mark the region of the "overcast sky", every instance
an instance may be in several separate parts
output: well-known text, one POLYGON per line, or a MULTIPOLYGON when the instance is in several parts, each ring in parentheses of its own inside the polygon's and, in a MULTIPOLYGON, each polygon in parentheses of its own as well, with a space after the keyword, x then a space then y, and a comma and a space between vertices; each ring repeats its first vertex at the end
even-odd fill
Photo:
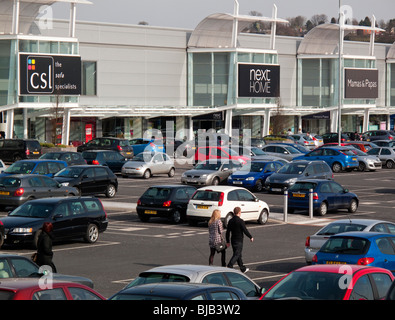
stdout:
MULTIPOLYGON (((152 26, 171 27, 193 29, 207 16, 214 13, 233 13, 234 0, 133 0, 90 0, 93 5, 77 5, 77 20, 86 21, 112 22, 116 23, 137 24, 143 20, 152 26)), ((326 14, 329 20, 333 17, 338 17, 339 0, 278 0, 274 1, 250 0, 239 0, 239 14, 247 14, 252 11, 256 11, 267 17, 271 16, 274 3, 278 8, 278 17, 287 18, 302 15, 308 19, 315 14, 326 14)), ((387 21, 395 17, 395 0, 378 0, 374 1, 360 0, 341 0, 342 5, 349 5, 352 9, 353 17, 359 21, 367 16, 371 18, 374 14, 378 21, 382 20, 387 21)), ((53 14, 55 18, 69 18, 69 5, 56 3, 53 7, 53 14)))

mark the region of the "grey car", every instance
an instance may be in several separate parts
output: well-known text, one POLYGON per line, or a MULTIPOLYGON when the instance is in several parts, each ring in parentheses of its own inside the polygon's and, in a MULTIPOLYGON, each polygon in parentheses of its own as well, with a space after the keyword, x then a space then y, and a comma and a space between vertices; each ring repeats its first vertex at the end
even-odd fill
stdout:
POLYGON ((370 155, 378 156, 382 163, 386 168, 390 169, 394 168, 395 162, 395 152, 393 148, 387 147, 380 147, 376 148, 373 148, 366 153, 370 155))
POLYGON ((223 267, 200 265, 183 264, 179 265, 172 265, 156 267, 140 273, 139 276, 125 287, 128 288, 148 283, 161 282, 179 282, 202 283, 216 284, 235 287, 241 289, 249 299, 258 299, 262 294, 262 289, 253 281, 239 270, 223 267))
POLYGON ((235 150, 237 152, 241 155, 244 155, 251 158, 251 160, 255 160, 274 161, 278 161, 282 163, 283 164, 290 162, 289 161, 279 157, 275 156, 274 156, 263 151, 261 148, 257 147, 241 146, 242 145, 238 146, 231 146, 231 149, 235 150))
POLYGON ((275 144, 269 144, 263 147, 262 146, 262 150, 269 155, 278 157, 291 161, 296 157, 306 154, 289 145, 275 144))
POLYGON ((211 160, 213 159, 201 162, 196 165, 194 169, 186 171, 182 174, 181 178, 181 182, 185 184, 202 185, 217 185, 221 183, 225 183, 230 175, 242 167, 242 163, 235 161, 211 160))
POLYGON ((358 162, 359 162, 358 170, 361 171, 373 171, 377 170, 382 169, 382 163, 379 157, 375 155, 370 155, 358 149, 352 149, 352 152, 356 153, 358 162))
POLYGON ((319 230, 314 234, 307 237, 305 244, 305 259, 307 264, 311 264, 312 260, 314 256, 319 250, 324 243, 328 240, 330 236, 343 232, 356 231, 362 231, 381 232, 395 234, 395 223, 390 222, 386 221, 369 219, 341 219, 328 224, 324 227, 319 230))
POLYGON ((289 189, 296 181, 304 179, 324 179, 333 180, 333 173, 331 169, 327 163, 323 161, 317 160, 312 161, 300 160, 295 160, 287 164, 286 164, 277 171, 267 178, 265 182, 265 188, 270 192, 282 192, 286 189, 289 189))
MULTIPOLYGON (((311 135, 308 135, 304 133, 300 134, 295 134, 291 135, 296 142, 297 143, 306 147, 311 150, 316 148, 317 147, 316 144, 311 135)), ((322 140, 322 137, 320 137, 320 140, 322 140)))
POLYGON ((153 175, 160 174, 166 174, 170 177, 173 177, 175 173, 175 168, 174 161, 165 153, 157 152, 159 153, 151 152, 143 152, 134 156, 132 160, 126 162, 122 167, 121 171, 122 177, 139 177, 147 179, 153 175))

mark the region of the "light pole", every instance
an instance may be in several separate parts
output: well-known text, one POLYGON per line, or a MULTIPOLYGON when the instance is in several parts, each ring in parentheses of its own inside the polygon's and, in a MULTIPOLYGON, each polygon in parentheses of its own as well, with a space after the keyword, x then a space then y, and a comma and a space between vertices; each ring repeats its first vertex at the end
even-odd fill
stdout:
POLYGON ((338 50, 339 58, 338 56, 339 62, 339 70, 338 78, 339 76, 338 93, 338 141, 339 147, 341 144, 341 122, 342 92, 341 87, 342 89, 342 64, 343 42, 343 33, 344 15, 341 11, 341 0, 339 0, 339 46, 338 50))

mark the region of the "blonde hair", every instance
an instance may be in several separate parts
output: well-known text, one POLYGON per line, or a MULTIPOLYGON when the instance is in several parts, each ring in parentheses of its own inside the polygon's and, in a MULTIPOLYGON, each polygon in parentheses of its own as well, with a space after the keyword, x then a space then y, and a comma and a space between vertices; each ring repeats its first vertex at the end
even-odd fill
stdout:
POLYGON ((217 209, 216 208, 213 212, 209 221, 208 224, 209 225, 215 221, 221 218, 221 211, 217 209))

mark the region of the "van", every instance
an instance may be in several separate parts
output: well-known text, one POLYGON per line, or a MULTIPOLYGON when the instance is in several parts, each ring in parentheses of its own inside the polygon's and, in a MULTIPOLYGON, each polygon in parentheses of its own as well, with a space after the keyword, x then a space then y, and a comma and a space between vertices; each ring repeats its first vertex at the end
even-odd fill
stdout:
POLYGON ((108 137, 99 137, 101 138, 96 138, 82 145, 77 147, 77 152, 81 152, 91 150, 113 150, 118 152, 122 154, 126 158, 133 158, 134 154, 133 149, 127 139, 108 137))
POLYGON ((24 159, 38 159, 42 154, 41 145, 37 140, 31 139, 0 139, 0 159, 6 162, 13 162, 24 159))

